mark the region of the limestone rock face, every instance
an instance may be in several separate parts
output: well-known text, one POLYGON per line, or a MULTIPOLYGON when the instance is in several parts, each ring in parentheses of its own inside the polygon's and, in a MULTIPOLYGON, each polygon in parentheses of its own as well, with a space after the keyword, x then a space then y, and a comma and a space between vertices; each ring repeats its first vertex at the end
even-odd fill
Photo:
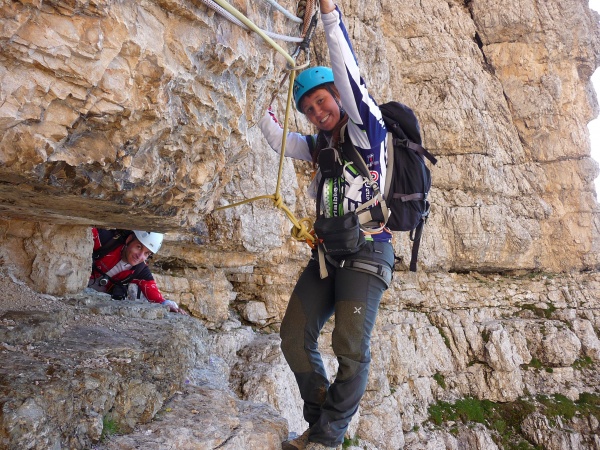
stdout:
MULTIPOLYGON (((11 213, 21 212, 43 219, 45 210, 71 223, 98 223, 112 225, 131 212, 133 217, 123 220, 124 224, 157 228, 193 228, 201 216, 210 211, 231 175, 231 166, 249 150, 247 132, 249 126, 264 109, 267 99, 256 102, 258 94, 274 89, 276 59, 256 38, 203 7, 180 1, 120 3, 102 2, 56 2, 4 2, 2 6, 2 89, 0 158, 3 185, 2 208, 11 213), (45 204, 52 197, 52 205, 45 204)), ((271 16, 263 3, 248 14, 271 16)), ((280 18, 266 25, 277 29, 283 26, 280 18)))
MULTIPOLYGON (((52 1, 0 2, 0 355, 0 446, 8 448, 182 448, 276 449, 289 432, 301 433, 306 426, 294 379, 279 349, 278 331, 291 291, 311 251, 290 237, 291 220, 267 198, 220 211, 215 208, 276 192, 279 160, 255 127, 286 72, 286 59, 259 38, 194 0, 128 1, 52 1), (150 264, 161 291, 189 311, 191 318, 169 315, 163 307, 134 301, 116 302, 85 290, 90 266, 91 226, 166 231, 165 243, 150 264), (108 437, 111 423, 126 435, 108 437)), ((411 244, 406 233, 398 233, 393 242, 399 258, 392 286, 383 297, 373 339, 369 387, 347 434, 360 449, 498 449, 507 438, 493 420, 467 424, 458 419, 435 423, 430 407, 468 398, 521 409, 519 439, 554 450, 598 448, 599 411, 583 401, 600 390, 600 278, 600 223, 593 181, 599 170, 591 157, 587 124, 600 110, 589 78, 600 64, 600 17, 588 8, 587 0, 453 1, 342 0, 340 5, 370 92, 377 101, 399 100, 413 108, 420 119, 425 146, 440 159, 433 169, 432 210, 421 245, 418 274, 407 272, 411 244), (557 399, 580 410, 573 417, 554 416, 541 397, 557 399)), ((310 164, 285 160, 278 192, 296 220, 313 216, 315 205, 305 192, 312 176, 310 164)), ((267 2, 230 2, 265 30, 298 37, 299 28, 267 2)), ((320 336, 328 373, 333 379, 337 363, 331 349, 332 320, 320 336)), ((329 64, 321 27, 310 46, 312 64, 329 64)), ((313 131, 303 116, 291 112, 291 128, 308 133, 313 131)), ((271 105, 283 120, 287 84, 271 105)), ((298 4, 285 0, 280 5, 293 12, 298 4)), ((293 52, 296 45, 279 41, 285 51, 293 52)))
MULTIPOLYGON (((3 5, 0 129, 0 207, 6 216, 73 224, 169 230, 218 248, 258 252, 283 246, 290 226, 284 215, 265 200, 211 215, 216 205, 275 192, 278 161, 255 127, 285 71, 285 59, 255 35, 226 20, 203 5, 175 1, 130 3, 96 2, 92 5, 77 2, 9 3, 3 5)), ((379 101, 398 99, 414 108, 422 124, 425 145, 441 159, 434 171, 433 210, 423 246, 422 268, 490 271, 516 269, 557 270, 590 268, 598 265, 597 213, 592 182, 598 171, 591 157, 586 125, 598 112, 590 80, 599 56, 597 17, 582 1, 498 3, 480 0, 467 4, 430 2, 399 6, 391 1, 375 6, 366 1, 342 5, 354 45, 373 95, 379 101)), ((286 162, 281 194, 297 217, 311 215, 303 191, 307 167, 286 162)), ((260 27, 296 37, 300 27, 261 1, 244 10, 260 27)), ((312 48, 315 63, 328 63, 323 38, 318 32, 312 48)), ((395 243, 399 254, 407 255, 408 243, 404 236, 395 243)), ((274 107, 283 118, 284 88, 274 107)), ((303 118, 292 115, 300 129, 309 130, 303 118)), ((295 46, 281 42, 291 52, 295 46)))
POLYGON ((35 286, 39 291, 55 295, 62 295, 67 293, 81 291, 87 284, 90 274, 91 261, 90 257, 93 247, 91 236, 88 228, 57 224, 50 224, 42 222, 30 222, 19 220, 13 220, 2 218, 0 222, 0 231, 3 237, 0 249, 0 266, 3 262, 11 265, 14 271, 18 272, 21 279, 35 286))
MULTIPOLYGON (((182 384, 189 369, 206 357, 201 338, 206 331, 198 321, 188 320, 185 324, 168 316, 167 310, 145 303, 125 308, 107 303, 107 299, 99 299, 82 296, 62 302, 47 295, 44 304, 38 305, 40 310, 14 310, 3 312, 0 333, 2 360, 0 375, 3 401, 1 418, 3 431, 0 443, 3 448, 86 448, 93 441, 100 440, 110 410, 110 420, 118 424, 120 431, 131 431, 138 424, 150 421, 174 392, 174 386, 182 384)), ((2 291, 5 295, 16 288, 3 281, 2 291)), ((29 309, 37 306, 29 303, 29 309)))
POLYGON ((221 390, 204 386, 197 388, 189 388, 166 404, 165 410, 156 421, 131 434, 111 438, 102 448, 108 450, 134 449, 139 448, 158 450, 166 448, 186 448, 190 449, 217 448, 230 450, 261 449, 281 449, 281 443, 286 437, 287 424, 283 418, 267 405, 241 401, 236 397, 221 390))

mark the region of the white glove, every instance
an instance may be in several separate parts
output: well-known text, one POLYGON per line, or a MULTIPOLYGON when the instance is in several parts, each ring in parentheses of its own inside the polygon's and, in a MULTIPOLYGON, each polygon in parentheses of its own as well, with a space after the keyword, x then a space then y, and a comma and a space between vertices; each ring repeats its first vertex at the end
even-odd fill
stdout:
POLYGON ((162 303, 165 307, 166 306, 172 311, 177 311, 179 308, 176 302, 175 302, 171 300, 166 300, 162 303))

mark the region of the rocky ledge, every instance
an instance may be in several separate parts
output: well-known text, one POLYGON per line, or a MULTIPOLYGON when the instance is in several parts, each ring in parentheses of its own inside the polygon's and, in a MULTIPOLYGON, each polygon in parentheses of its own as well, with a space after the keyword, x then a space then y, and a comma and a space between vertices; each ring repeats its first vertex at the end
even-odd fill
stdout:
POLYGON ((205 327, 198 319, 171 314, 161 307, 144 302, 114 301, 105 295, 87 291, 80 295, 62 298, 37 294, 2 273, 0 289, 10 308, 0 311, 0 405, 0 449, 41 449, 128 448, 160 449, 167 448, 222 448, 226 449, 277 448, 287 435, 287 422, 271 406, 240 400, 228 386, 226 373, 216 354, 207 347, 211 340, 205 327))
MULTIPOLYGON (((278 336, 234 320, 235 312, 216 329, 209 329, 201 319, 171 314, 160 306, 138 301, 112 301, 108 296, 89 291, 64 297, 36 294, 5 271, 0 278, 0 293, 6 301, 0 312, 0 399, 0 447, 10 449, 226 449, 277 449, 288 434, 302 431, 301 406, 292 376, 280 352, 278 336)), ((597 273, 562 275, 543 274, 487 275, 471 274, 397 274, 392 290, 385 295, 373 340, 373 362, 368 388, 349 433, 345 448, 376 450, 445 448, 485 450, 523 448, 566 450, 597 449, 600 444, 600 383, 598 378, 600 309, 597 302, 600 278, 597 273)), ((332 323, 327 324, 322 337, 324 350, 330 346, 332 323)), ((335 357, 325 350, 329 374, 335 373, 335 357)))

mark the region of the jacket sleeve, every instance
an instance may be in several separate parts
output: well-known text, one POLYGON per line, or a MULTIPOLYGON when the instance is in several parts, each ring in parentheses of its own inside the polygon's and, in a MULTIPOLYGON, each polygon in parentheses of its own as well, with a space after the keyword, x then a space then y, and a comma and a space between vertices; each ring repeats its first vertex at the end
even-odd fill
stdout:
POLYGON ((331 62, 332 69, 334 73, 334 82, 340 94, 342 106, 349 117, 348 131, 351 139, 355 146, 365 150, 378 148, 385 141, 386 131, 381 112, 375 101, 370 96, 365 82, 360 73, 358 62, 342 19, 341 12, 337 6, 335 10, 322 16, 331 62))
POLYGON ((140 287, 141 291, 150 302, 157 303, 163 303, 165 299, 162 294, 158 288, 150 270, 147 265, 136 278, 131 281, 140 287))
MULTIPOLYGON (((274 114, 271 111, 267 110, 258 124, 265 138, 273 150, 280 154, 283 134, 283 130, 274 114)), ((286 143, 286 152, 284 156, 307 161, 312 161, 312 159, 309 145, 309 141, 312 137, 293 132, 288 132, 286 143)))

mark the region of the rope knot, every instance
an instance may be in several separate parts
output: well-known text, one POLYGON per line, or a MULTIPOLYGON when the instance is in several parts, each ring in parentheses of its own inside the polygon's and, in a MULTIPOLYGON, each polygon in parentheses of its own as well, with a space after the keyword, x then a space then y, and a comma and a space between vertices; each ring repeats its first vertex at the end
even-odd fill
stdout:
POLYGON ((291 234, 293 238, 300 241, 303 240, 310 241, 310 242, 314 241, 314 237, 310 234, 310 230, 312 230, 313 226, 312 220, 308 218, 303 218, 299 220, 297 226, 295 223, 291 230, 291 234))
POLYGON ((273 198, 274 202, 274 204, 277 208, 281 209, 281 208, 283 204, 283 198, 280 193, 276 193, 273 198))

